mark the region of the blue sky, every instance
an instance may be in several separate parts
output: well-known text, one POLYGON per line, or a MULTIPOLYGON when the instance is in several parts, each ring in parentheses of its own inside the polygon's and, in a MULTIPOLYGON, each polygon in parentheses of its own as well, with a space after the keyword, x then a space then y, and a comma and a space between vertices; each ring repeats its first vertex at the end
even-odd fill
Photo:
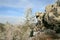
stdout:
POLYGON ((38 11, 39 11, 43 12, 46 6, 46 5, 51 4, 52 4, 56 1, 54 0, 0 0, 0 21, 1 23, 5 23, 7 21, 11 23, 19 23, 23 22, 24 16, 26 14, 24 14, 27 8, 32 8, 32 12, 34 13, 38 11))

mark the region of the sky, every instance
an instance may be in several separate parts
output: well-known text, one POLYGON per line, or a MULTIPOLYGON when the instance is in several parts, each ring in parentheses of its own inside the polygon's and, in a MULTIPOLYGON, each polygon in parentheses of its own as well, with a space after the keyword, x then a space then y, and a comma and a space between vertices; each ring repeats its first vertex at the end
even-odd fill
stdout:
POLYGON ((11 23, 15 24, 24 22, 23 19, 24 21, 25 12, 27 8, 32 8, 32 13, 39 12, 37 11, 44 12, 45 8, 48 4, 52 4, 56 1, 54 0, 0 0, 0 23, 6 23, 8 21, 10 23, 11 23))

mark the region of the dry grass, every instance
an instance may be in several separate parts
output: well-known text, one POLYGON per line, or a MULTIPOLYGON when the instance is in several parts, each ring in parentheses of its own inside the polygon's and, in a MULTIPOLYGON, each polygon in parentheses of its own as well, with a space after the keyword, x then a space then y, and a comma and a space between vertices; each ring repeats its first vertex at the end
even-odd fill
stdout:
POLYGON ((48 35, 43 32, 40 32, 32 37, 29 37, 31 29, 30 30, 29 25, 25 25, 21 26, 20 25, 16 26, 14 26, 10 24, 6 24, 3 26, 0 26, 0 40, 53 40, 52 36, 53 37, 52 35, 48 35), (2 31, 1 27, 5 30, 2 31))
POLYGON ((5 24, 4 26, 0 26, 0 40, 27 40, 29 36, 29 32, 30 32, 30 30, 29 27, 26 26, 23 26, 22 27, 19 24, 18 26, 14 26, 10 24, 5 24), (3 27, 1 28, 1 27, 3 27), (2 29, 2 28, 4 28, 2 29), (4 30, 3 30, 4 29, 4 30))

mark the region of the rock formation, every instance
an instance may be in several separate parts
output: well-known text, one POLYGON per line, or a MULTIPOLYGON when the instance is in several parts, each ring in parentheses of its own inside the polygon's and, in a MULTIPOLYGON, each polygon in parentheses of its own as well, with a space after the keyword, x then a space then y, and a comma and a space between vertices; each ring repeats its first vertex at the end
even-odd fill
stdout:
POLYGON ((35 28, 40 30, 36 31, 37 32, 39 32, 37 34, 33 36, 32 40, 51 40, 58 38, 56 39, 60 38, 60 36, 57 35, 60 35, 60 1, 58 0, 57 0, 55 4, 50 5, 46 6, 45 11, 45 13, 40 12, 36 13, 36 17, 38 22, 37 23, 37 28, 35 28), (39 25, 39 26, 38 27, 38 25, 39 25), (41 29, 39 29, 39 28, 40 28, 41 29), (36 39, 36 38, 37 38, 38 39, 36 39))

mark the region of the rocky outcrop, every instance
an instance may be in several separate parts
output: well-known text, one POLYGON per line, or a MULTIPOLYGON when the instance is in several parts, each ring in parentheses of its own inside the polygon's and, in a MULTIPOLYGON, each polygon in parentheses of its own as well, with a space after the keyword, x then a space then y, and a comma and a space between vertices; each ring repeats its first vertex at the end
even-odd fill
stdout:
POLYGON ((39 26, 40 30, 37 31, 38 33, 32 37, 32 40, 52 40, 57 39, 58 40, 60 37, 60 36, 57 35, 60 35, 60 1, 59 0, 54 4, 46 6, 45 11, 45 13, 39 12, 41 13, 37 12, 39 13, 36 13, 36 16, 38 23, 37 25, 39 25, 38 28, 39 26), (44 31, 39 31, 42 30, 44 31), (46 35, 46 33, 47 33, 47 34, 46 35))

